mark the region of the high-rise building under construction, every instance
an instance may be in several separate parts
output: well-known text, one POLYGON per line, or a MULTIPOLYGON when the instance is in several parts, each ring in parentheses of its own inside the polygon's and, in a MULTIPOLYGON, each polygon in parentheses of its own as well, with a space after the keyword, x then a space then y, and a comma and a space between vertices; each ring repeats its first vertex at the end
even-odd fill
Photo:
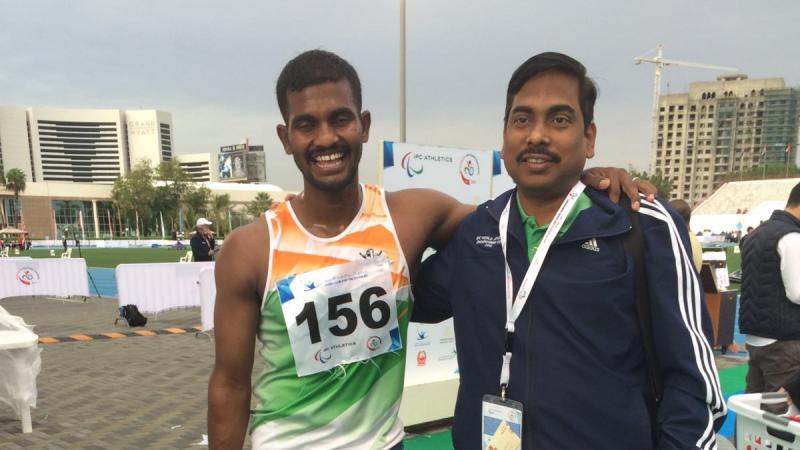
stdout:
POLYGON ((795 164, 800 116, 800 88, 786 87, 783 78, 749 79, 745 74, 719 76, 716 81, 691 83, 688 93, 665 95, 660 96, 654 153, 651 157, 651 172, 659 173, 672 183, 671 199, 682 198, 695 205, 706 198, 723 182, 726 175, 759 167, 790 164, 795 164))

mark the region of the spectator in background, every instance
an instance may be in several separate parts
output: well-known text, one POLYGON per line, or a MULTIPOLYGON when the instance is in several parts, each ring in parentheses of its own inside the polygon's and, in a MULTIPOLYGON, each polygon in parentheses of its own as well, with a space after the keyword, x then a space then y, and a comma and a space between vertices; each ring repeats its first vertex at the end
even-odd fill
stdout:
POLYGON ((742 235, 739 242, 740 247, 742 247, 744 244, 745 238, 747 237, 753 232, 754 228, 755 227, 749 226, 748 226, 746 230, 746 234, 742 235))
POLYGON ((64 252, 66 252, 68 248, 67 238, 64 236, 62 241, 63 249, 64 247, 64 252))
POLYGON ((192 237, 190 243, 192 250, 193 257, 195 262, 208 261, 212 261, 215 249, 215 241, 209 227, 213 223, 205 218, 199 218, 196 223, 196 233, 192 237))
POLYGON ((699 272, 702 266, 702 247, 696 236, 692 231, 690 227, 691 211, 690 205, 685 200, 677 199, 669 202, 669 203, 683 219, 689 233, 689 238, 691 245, 692 258, 695 269, 699 272))
POLYGON ((748 393, 775 391, 800 375, 800 182, 792 189, 785 210, 775 210, 769 219, 753 231, 749 232, 742 246, 742 288, 739 325, 742 332, 747 335, 747 349, 750 355, 746 389, 748 393))

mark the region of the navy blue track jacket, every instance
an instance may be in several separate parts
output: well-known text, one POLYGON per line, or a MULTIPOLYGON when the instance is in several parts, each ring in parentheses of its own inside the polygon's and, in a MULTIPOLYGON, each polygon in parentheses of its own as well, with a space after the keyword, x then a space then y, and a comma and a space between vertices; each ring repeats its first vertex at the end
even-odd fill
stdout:
MULTIPOLYGON (((665 385, 663 398, 655 411, 645 360, 635 303, 633 259, 623 248, 622 237, 632 228, 628 213, 608 199, 606 194, 586 188, 594 206, 580 213, 567 232, 553 243, 525 307, 516 322, 508 397, 524 403, 523 449, 716 449, 714 435, 727 414, 709 341, 711 326, 700 283, 693 267, 687 231, 679 216, 669 207, 641 199, 640 214, 646 249, 645 256, 657 356, 665 385)), ((482 401, 483 394, 499 395, 499 382, 504 349, 505 301, 503 256, 497 227, 500 214, 515 189, 483 204, 463 221, 447 247, 423 263, 415 287, 414 322, 437 322, 453 316, 460 373, 460 384, 452 433, 456 449, 480 449, 482 401)), ((516 293, 529 265, 525 235, 516 200, 511 202, 508 236, 508 257, 516 293)))

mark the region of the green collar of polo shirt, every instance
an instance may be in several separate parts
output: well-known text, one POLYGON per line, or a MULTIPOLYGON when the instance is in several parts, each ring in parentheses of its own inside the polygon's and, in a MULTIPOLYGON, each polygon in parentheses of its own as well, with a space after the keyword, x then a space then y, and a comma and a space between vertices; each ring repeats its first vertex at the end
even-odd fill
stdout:
MULTIPOLYGON (((531 261, 543 238, 549 224, 545 224, 540 227, 537 223, 535 217, 526 214, 520 200, 518 191, 516 197, 518 209, 524 226, 528 250, 529 261, 531 261)), ((592 206, 592 201, 586 194, 582 192, 569 213, 557 235, 559 238, 566 233, 579 214, 592 206)))

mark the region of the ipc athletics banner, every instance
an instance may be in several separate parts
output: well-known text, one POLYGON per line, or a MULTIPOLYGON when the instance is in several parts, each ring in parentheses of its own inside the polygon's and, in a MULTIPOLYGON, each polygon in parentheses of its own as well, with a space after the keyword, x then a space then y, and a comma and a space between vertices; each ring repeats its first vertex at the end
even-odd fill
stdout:
POLYGON ((492 153, 488 151, 475 151, 383 141, 382 157, 382 179, 384 188, 391 191, 409 188, 429 188, 438 190, 452 196, 462 202, 476 205, 489 199, 491 194, 492 172, 492 153))
POLYGON ((495 198, 507 191, 515 187, 515 185, 513 181, 507 173, 504 162, 501 158, 500 151, 492 151, 493 160, 492 183, 492 192, 491 197, 495 198))
MULTIPOLYGON (((393 191, 411 188, 429 188, 439 190, 462 202, 477 205, 489 199, 492 192, 493 152, 447 148, 383 141, 381 156, 382 184, 386 190, 393 191)), ((408 328, 406 373, 406 385, 430 383, 459 378, 452 319, 438 324, 425 324, 411 323, 408 328)))

